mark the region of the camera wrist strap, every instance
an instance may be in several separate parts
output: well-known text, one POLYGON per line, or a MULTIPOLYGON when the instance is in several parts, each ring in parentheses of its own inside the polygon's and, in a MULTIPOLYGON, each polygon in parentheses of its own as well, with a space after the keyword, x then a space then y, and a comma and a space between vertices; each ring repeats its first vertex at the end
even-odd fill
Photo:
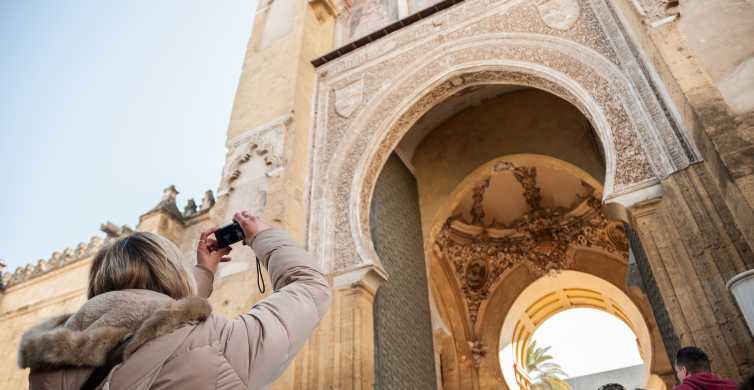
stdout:
POLYGON ((261 269, 261 263, 260 259, 256 256, 257 279, 257 283, 260 293, 264 293, 266 289, 265 283, 264 280, 261 269))

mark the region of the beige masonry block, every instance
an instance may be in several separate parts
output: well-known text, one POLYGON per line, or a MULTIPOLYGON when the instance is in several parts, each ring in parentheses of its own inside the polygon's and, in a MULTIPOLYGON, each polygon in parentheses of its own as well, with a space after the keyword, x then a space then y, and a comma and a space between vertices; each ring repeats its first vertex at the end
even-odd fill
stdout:
POLYGON ((665 194, 662 198, 639 203, 630 209, 631 224, 639 235, 674 330, 682 346, 694 345, 703 349, 710 355, 715 371, 728 378, 743 379, 754 372, 754 363, 749 352, 754 348, 754 341, 748 331, 741 314, 725 288, 725 283, 735 274, 752 267, 751 258, 741 251, 741 237, 726 229, 713 193, 715 189, 705 187, 699 179, 698 167, 691 167, 673 175, 662 184, 665 194))

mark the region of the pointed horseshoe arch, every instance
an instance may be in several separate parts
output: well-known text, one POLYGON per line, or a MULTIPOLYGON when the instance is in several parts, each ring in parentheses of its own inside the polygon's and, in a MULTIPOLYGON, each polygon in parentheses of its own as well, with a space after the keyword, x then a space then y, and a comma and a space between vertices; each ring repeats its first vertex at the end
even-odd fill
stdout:
POLYGON ((345 119, 334 113, 332 92, 365 76, 357 72, 321 82, 318 106, 317 135, 312 186, 312 214, 309 239, 312 246, 323 258, 335 259, 328 267, 333 272, 363 263, 380 264, 370 239, 368 222, 371 199, 376 180, 389 154, 424 113, 454 94, 471 86, 497 84, 521 85, 547 91, 571 103, 578 108, 593 125, 604 153, 606 172, 603 199, 646 187, 690 162, 686 155, 669 153, 669 149, 678 146, 679 140, 674 143, 661 143, 658 128, 663 124, 649 114, 642 99, 631 82, 618 67, 596 51, 563 39, 542 35, 515 33, 497 33, 449 42, 415 60, 409 71, 391 80, 370 96, 364 91, 365 103, 345 119))

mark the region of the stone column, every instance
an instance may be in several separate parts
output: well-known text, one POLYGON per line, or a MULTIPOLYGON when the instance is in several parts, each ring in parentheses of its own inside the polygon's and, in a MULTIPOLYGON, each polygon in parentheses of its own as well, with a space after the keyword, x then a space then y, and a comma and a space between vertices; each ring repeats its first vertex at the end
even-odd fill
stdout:
MULTIPOLYGON (((691 345, 700 347, 710 355, 714 371, 737 381, 754 373, 754 359, 750 353, 754 348, 754 341, 746 326, 742 315, 726 288, 726 282, 736 274, 752 267, 751 249, 747 247, 737 228, 730 226, 729 214, 715 188, 703 186, 702 176, 707 174, 703 164, 697 164, 674 174, 662 182, 662 195, 631 205, 628 209, 630 223, 641 241, 651 273, 667 312, 668 319, 681 347, 691 345)), ((675 349, 668 352, 674 356, 675 349)))
POLYGON ((333 302, 330 310, 285 374, 272 386, 272 390, 307 389, 339 389, 372 390, 374 386, 375 363, 374 358, 374 330, 373 309, 375 293, 384 279, 384 273, 370 265, 331 276, 330 282, 333 287, 333 302))

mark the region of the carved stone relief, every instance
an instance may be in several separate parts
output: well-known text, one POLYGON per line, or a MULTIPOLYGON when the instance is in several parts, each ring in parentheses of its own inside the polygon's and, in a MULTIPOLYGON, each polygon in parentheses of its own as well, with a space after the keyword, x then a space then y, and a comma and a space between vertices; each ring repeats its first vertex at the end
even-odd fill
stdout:
POLYGON ((450 217, 435 240, 440 255, 449 262, 456 274, 468 309, 471 324, 476 323, 480 306, 489 296, 500 275, 515 265, 523 264, 536 276, 571 268, 573 250, 580 248, 596 249, 625 258, 628 254, 628 242, 621 222, 609 220, 602 211, 601 200, 594 195, 594 189, 583 183, 591 192, 572 210, 545 208, 541 206, 540 190, 536 184, 536 167, 511 167, 515 178, 521 185, 530 211, 515 221, 507 225, 497 223, 482 225, 479 216, 485 192, 489 185, 489 177, 473 188, 472 222, 468 223, 458 216, 450 217))
POLYGON ((337 114, 345 118, 347 118, 357 110, 362 103, 363 97, 363 80, 359 80, 350 84, 349 84, 334 91, 335 103, 335 110, 337 114))
POLYGON ((592 123, 602 144, 607 168, 604 197, 633 191, 686 166, 695 159, 694 149, 684 137, 676 116, 656 90, 636 54, 628 46, 626 36, 605 0, 584 0, 576 3, 529 0, 467 0, 397 31, 319 67, 318 87, 310 210, 309 243, 317 253, 332 254, 326 262, 330 271, 346 269, 361 262, 376 262, 368 228, 371 193, 384 161, 403 136, 423 114, 452 95, 470 87, 492 84, 511 84, 533 87, 553 93, 577 106, 592 123), (539 13, 562 12, 573 14, 577 5, 578 16, 566 31, 548 27, 539 13), (354 109, 343 98, 347 87, 361 82, 360 106, 354 109))
POLYGON ((287 115, 271 123, 251 130, 228 142, 228 150, 222 176, 219 195, 224 195, 232 191, 240 183, 242 178, 246 181, 257 179, 261 177, 275 175, 285 163, 283 156, 286 128, 290 123, 291 117, 287 115))
POLYGON ((560 30, 567 30, 574 26, 580 15, 580 7, 577 0, 535 0, 536 6, 541 18, 546 25, 552 28, 560 30))

